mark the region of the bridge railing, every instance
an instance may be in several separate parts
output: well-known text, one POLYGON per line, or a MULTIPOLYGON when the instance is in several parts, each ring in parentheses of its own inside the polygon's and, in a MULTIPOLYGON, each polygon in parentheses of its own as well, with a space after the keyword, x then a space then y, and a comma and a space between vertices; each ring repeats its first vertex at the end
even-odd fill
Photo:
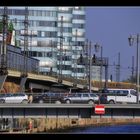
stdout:
MULTIPOLYGON (((129 83, 121 82, 107 82, 106 85, 107 88, 117 88, 130 89, 136 89, 136 84, 129 83)), ((101 85, 100 81, 92 81, 92 86, 95 87, 100 87, 100 83, 101 85)), ((106 84, 104 83, 106 82, 102 82, 102 85, 106 84)))

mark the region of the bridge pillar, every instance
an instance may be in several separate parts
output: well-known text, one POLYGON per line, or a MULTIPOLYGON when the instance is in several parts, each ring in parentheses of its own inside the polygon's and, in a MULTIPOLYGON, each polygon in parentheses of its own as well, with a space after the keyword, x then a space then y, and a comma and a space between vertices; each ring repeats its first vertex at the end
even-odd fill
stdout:
POLYGON ((0 92, 3 88, 3 86, 7 77, 7 75, 0 75, 0 92))
POLYGON ((108 79, 108 65, 106 65, 105 68, 105 82, 104 87, 105 89, 109 87, 107 87, 108 79))
POLYGON ((26 74, 22 74, 21 76, 20 87, 20 92, 24 92, 25 84, 27 79, 27 75, 26 74))

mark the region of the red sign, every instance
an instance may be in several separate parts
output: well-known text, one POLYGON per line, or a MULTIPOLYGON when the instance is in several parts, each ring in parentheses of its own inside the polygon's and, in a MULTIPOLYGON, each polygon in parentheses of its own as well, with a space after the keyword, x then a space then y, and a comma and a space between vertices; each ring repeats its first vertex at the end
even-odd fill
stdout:
POLYGON ((105 114, 105 106, 103 105, 95 105, 95 114, 105 114))

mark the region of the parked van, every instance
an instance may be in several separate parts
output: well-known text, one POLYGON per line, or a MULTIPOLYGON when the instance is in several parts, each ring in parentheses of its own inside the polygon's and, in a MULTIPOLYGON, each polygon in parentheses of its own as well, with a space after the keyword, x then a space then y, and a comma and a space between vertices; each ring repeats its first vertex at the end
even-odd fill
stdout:
POLYGON ((105 91, 104 89, 104 94, 108 95, 107 96, 107 99, 108 103, 112 104, 119 103, 137 103, 137 94, 136 90, 132 89, 106 89, 105 91))

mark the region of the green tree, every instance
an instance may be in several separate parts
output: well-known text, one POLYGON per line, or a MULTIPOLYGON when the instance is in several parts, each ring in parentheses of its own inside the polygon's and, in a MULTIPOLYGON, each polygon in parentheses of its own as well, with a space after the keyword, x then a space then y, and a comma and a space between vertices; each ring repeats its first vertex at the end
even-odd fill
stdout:
MULTIPOLYGON (((8 25, 8 31, 12 32, 14 29, 13 23, 11 21, 8 25)), ((3 26, 3 24, 1 20, 0 22, 0 32, 2 32, 3 26)))
POLYGON ((0 31, 2 34, 2 29, 3 25, 1 21, 0 22, 0 31))
POLYGON ((8 26, 8 31, 12 32, 14 29, 14 27, 12 22, 11 20, 8 26))

